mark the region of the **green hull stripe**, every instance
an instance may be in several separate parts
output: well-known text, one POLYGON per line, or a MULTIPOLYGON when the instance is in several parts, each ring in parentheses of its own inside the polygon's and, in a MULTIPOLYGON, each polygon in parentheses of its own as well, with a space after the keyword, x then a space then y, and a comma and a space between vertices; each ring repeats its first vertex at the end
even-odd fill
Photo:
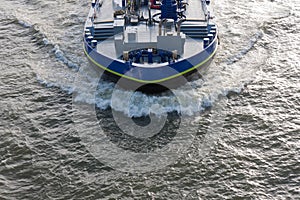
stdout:
POLYGON ((169 80, 175 78, 179 76, 181 76, 195 69, 196 69, 204 64, 214 56, 217 50, 218 44, 217 45, 214 51, 210 56, 200 63, 189 69, 184 71, 184 72, 179 73, 172 76, 171 76, 161 79, 149 81, 142 80, 127 76, 114 71, 107 68, 101 65, 91 58, 88 54, 86 50, 84 44, 83 47, 84 51, 89 60, 91 61, 97 66, 109 72, 119 76, 122 77, 138 82, 143 83, 158 83, 169 80))

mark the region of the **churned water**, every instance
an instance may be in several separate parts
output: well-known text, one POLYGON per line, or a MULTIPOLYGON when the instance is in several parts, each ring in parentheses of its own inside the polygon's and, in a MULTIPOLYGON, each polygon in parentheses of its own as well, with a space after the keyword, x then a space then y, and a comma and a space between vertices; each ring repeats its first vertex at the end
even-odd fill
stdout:
POLYGON ((212 2, 214 20, 219 26, 221 43, 214 62, 202 78, 177 89, 158 95, 150 95, 118 89, 113 83, 99 81, 91 69, 82 51, 82 30, 89 8, 89 1, 12 0, 1 2, 0 9, 0 137, 0 199, 226 199, 299 199, 300 195, 300 60, 300 4, 298 0, 245 0, 237 1, 221 0, 212 2))

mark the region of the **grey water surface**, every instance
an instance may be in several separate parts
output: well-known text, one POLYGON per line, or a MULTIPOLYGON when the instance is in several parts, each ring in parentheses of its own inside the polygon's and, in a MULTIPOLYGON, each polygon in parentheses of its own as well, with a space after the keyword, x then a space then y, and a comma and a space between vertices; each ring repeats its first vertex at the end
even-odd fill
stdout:
POLYGON ((89 71, 89 65, 82 51, 82 30, 89 8, 90 1, 68 0, 2 0, 0 7, 0 199, 300 199, 300 14, 300 4, 298 0, 242 0, 238 1, 220 0, 212 1, 214 20, 219 26, 221 43, 214 62, 202 78, 189 83, 190 90, 181 88, 159 95, 147 95, 137 92, 133 93, 130 103, 124 100, 131 92, 116 88, 113 83, 97 81, 97 91, 88 91, 89 83, 82 80, 95 80, 89 71), (109 145, 95 148, 95 144, 104 145, 100 141, 94 144, 85 142, 99 138, 89 124, 91 115, 83 109, 78 116, 78 106, 83 104, 94 108, 93 120, 97 122, 108 141, 109 145), (160 133, 145 139, 138 136, 155 119, 158 124, 164 119, 160 133), (147 159, 141 160, 142 168, 136 160, 125 164, 118 161, 123 159, 127 162, 135 155, 155 155, 156 150, 166 157, 155 156, 146 162, 147 159), (121 127, 128 128, 137 135, 125 134, 121 127), (123 126, 122 122, 129 119, 135 126, 123 126), (167 149, 168 154, 163 154, 168 143, 173 147, 167 149), (110 148, 119 149, 112 153, 110 148), (115 123, 119 118, 121 123, 115 123))

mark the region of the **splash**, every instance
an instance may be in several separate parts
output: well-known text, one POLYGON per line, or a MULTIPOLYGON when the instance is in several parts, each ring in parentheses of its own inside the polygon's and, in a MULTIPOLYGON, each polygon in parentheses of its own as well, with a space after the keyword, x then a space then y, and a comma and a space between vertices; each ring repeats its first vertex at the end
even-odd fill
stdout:
POLYGON ((75 103, 82 102, 90 104, 95 104, 100 109, 112 109, 123 113, 129 117, 138 117, 147 116, 154 113, 157 116, 162 116, 167 113, 176 112, 182 115, 191 116, 203 112, 214 105, 221 98, 233 93, 238 94, 242 91, 246 84, 240 84, 239 86, 229 87, 227 89, 225 85, 215 86, 216 81, 212 80, 206 82, 202 80, 197 80, 189 84, 197 85, 196 89, 187 90, 185 86, 174 90, 155 95, 144 94, 144 93, 138 91, 134 92, 121 89, 116 87, 114 83, 103 81, 99 82, 95 91, 90 91, 85 88, 90 88, 90 85, 85 85, 81 83, 81 87, 76 86, 76 97, 73 99, 75 103), (124 101, 124 99, 130 99, 130 101, 124 101), (157 106, 160 109, 156 109, 157 106))

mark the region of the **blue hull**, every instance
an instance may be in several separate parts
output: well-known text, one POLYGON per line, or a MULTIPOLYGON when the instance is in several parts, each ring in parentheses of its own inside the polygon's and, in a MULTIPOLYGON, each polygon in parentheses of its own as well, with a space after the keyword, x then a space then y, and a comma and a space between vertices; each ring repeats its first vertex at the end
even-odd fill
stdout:
POLYGON ((135 66, 130 63, 112 59, 100 54, 94 49, 89 44, 85 39, 84 42, 84 50, 87 57, 92 65, 103 74, 102 79, 108 79, 117 83, 120 87, 131 90, 139 90, 148 93, 155 93, 164 91, 164 90, 176 88, 199 76, 199 73, 209 66, 216 52, 218 44, 218 39, 216 35, 214 40, 201 52, 189 58, 177 61, 164 66, 150 68, 135 66))

